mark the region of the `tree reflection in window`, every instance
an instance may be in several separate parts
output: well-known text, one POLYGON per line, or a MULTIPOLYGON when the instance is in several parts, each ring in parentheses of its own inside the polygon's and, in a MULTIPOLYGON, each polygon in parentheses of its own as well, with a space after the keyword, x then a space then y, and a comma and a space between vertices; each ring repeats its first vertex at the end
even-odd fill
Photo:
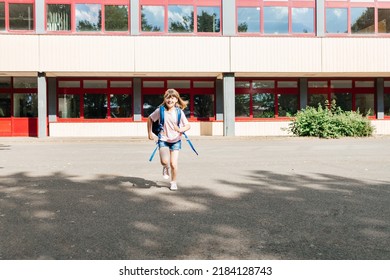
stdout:
POLYGON ((84 97, 84 118, 89 119, 102 119, 106 118, 107 114, 107 95, 105 94, 85 94, 84 97))
POLYGON ((275 116, 274 101, 274 94, 272 93, 256 93, 254 94, 253 95, 253 106, 252 104, 253 116, 255 118, 274 118, 275 116))
POLYGON ((197 32, 220 32, 220 12, 219 7, 198 7, 197 12, 197 32))
POLYGON ((164 7, 162 6, 142 6, 141 9, 141 30, 147 32, 155 32, 164 31, 164 7))
POLYGON ((374 33, 375 31, 375 23, 374 8, 357 8, 353 7, 352 9, 351 7, 351 32, 354 33, 374 33))
POLYGON ((208 94, 205 94, 201 95, 194 95, 194 117, 201 118, 209 118, 214 117, 214 95, 208 94))
POLYGON ((194 13, 193 6, 192 6, 169 5, 168 10, 168 31, 171 32, 185 33, 189 33, 194 31, 194 13))
POLYGON ((235 97, 235 116, 238 117, 249 117, 250 115, 250 94, 236 94, 235 97))
POLYGON ((156 110, 158 106, 162 104, 163 100, 163 95, 159 94, 150 94, 142 96, 144 97, 143 106, 143 116, 146 117, 147 117, 156 110))
POLYGON ((278 116, 281 117, 291 117, 295 115, 297 113, 298 109, 298 95, 296 94, 278 94, 278 116))
POLYGON ((111 95, 110 96, 110 113, 112 118, 127 118, 132 116, 132 104, 131 95, 127 94, 113 94, 111 95))
POLYGON ((101 13, 101 5, 99 4, 76 4, 76 31, 79 32, 92 32, 101 31, 102 14, 101 13))
POLYGON ((128 31, 128 6, 124 5, 105 5, 105 30, 108 31, 128 31))

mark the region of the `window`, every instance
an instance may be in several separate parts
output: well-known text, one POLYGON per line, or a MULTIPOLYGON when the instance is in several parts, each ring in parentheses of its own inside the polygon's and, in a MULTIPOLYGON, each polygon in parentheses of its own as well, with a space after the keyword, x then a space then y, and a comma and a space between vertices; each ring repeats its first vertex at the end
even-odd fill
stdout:
POLYGON ((35 28, 35 0, 14 1, 10 0, 0 0, 0 32, 5 31, 15 32, 28 31, 33 31, 35 28))
POLYGON ((377 19, 378 23, 378 32, 381 33, 390 33, 390 7, 387 9, 378 9, 378 15, 377 19))
POLYGON ((79 0, 46 0, 46 26, 48 31, 57 32, 61 31, 66 32, 95 33, 129 32, 129 5, 128 1, 122 0, 115 0, 108 2, 102 0, 92 1, 94 2, 79 0))
POLYGON ((174 34, 179 33, 197 33, 220 34, 221 30, 221 0, 187 0, 180 4, 176 1, 166 0, 168 1, 140 0, 141 14, 141 32, 150 33, 148 32, 170 33, 174 34))
POLYGON ((384 114, 385 118, 390 118, 390 80, 385 80, 384 83, 384 114))
POLYGON ((327 8, 326 11, 326 32, 329 33, 347 33, 348 31, 348 10, 345 8, 327 8))
POLYGON ((58 117, 64 121, 74 119, 79 121, 86 120, 128 121, 133 115, 132 86, 132 81, 123 79, 68 79, 58 79, 58 117))
POLYGON ((1 2, 0 3, 0 31, 6 30, 5 29, 5 3, 1 2))
POLYGON ((156 80, 148 80, 144 79, 142 83, 143 116, 146 118, 163 102, 163 98, 166 88, 174 88, 179 92, 182 99, 188 102, 187 106, 184 110, 186 117, 190 119, 205 120, 215 120, 215 80, 188 80, 184 79, 156 80))
POLYGON ((236 89, 235 102, 236 114, 236 118, 245 118, 260 119, 289 117, 293 116, 297 113, 299 104, 299 98, 298 81, 294 80, 279 80, 281 81, 273 80, 237 80, 235 85, 236 89))
POLYGON ((315 36, 315 25, 314 21, 315 17, 315 1, 311 0, 305 1, 285 0, 287 1, 260 1, 236 0, 237 16, 237 30, 238 34, 250 33, 253 35, 257 34, 272 35, 287 35, 291 34, 303 36, 315 36))

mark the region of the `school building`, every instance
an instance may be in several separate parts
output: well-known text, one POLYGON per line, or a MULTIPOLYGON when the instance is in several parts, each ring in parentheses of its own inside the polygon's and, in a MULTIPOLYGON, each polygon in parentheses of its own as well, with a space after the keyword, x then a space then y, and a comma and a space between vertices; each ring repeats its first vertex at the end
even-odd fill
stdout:
POLYGON ((162 95, 167 88, 175 88, 190 103, 185 112, 191 123, 190 135, 224 135, 228 136, 285 135, 291 119, 297 111, 309 105, 314 106, 333 100, 344 110, 358 110, 369 117, 376 129, 376 134, 390 134, 390 0, 0 0, 0 136, 74 137, 85 136, 146 136, 146 118, 162 101, 162 95))

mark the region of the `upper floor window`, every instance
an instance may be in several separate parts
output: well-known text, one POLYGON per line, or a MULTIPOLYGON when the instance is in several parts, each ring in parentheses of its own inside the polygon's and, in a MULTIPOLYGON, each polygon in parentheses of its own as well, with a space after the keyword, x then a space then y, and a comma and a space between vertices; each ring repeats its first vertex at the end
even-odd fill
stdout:
POLYGON ((88 0, 46 0, 46 22, 47 30, 56 32, 60 31, 67 32, 129 32, 129 5, 128 1, 120 0, 115 0, 108 2, 101 0, 93 1, 93 4, 88 0))
POLYGON ((186 0, 180 2, 181 4, 171 0, 140 0, 141 10, 141 32, 179 33, 221 33, 221 0, 186 0))
POLYGON ((4 1, 0 1, 0 31, 33 31, 35 28, 35 23, 34 19, 35 15, 34 7, 35 1, 33 0, 27 0, 22 3, 10 0, 6 0, 4 1))
POLYGON ((237 16, 237 32, 240 34, 246 34, 251 33, 252 35, 265 34, 271 34, 278 35, 283 34, 306 35, 314 36, 315 28, 315 1, 300 1, 300 2, 292 0, 275 2, 269 1, 260 1, 236 0, 237 16))
POLYGON ((334 1, 326 0, 325 5, 325 32, 332 35, 342 34, 363 35, 383 34, 390 33, 390 3, 382 0, 360 0, 334 1))

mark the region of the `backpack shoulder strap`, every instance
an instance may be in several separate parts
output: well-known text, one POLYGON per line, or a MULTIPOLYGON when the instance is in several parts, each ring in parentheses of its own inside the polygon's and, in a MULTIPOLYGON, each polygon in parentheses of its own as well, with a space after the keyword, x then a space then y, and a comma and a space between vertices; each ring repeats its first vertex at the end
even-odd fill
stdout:
POLYGON ((160 125, 163 126, 164 124, 164 115, 165 109, 164 105, 161 105, 160 108, 160 125))
POLYGON ((177 116, 178 124, 177 122, 178 127, 180 127, 181 113, 181 109, 178 107, 176 107, 177 112, 177 116))

